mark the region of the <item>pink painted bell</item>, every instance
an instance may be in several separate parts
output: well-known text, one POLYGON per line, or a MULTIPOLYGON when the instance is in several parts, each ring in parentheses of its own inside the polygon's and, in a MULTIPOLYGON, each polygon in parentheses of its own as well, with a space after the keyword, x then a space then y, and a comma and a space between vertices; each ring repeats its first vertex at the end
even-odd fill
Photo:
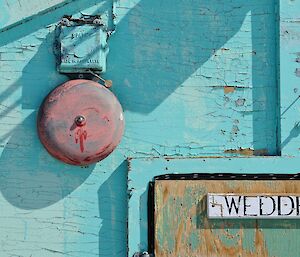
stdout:
POLYGON ((97 162, 105 158, 116 148, 120 141, 124 130, 124 120, 122 108, 119 102, 112 92, 98 83, 88 80, 81 80, 71 80, 59 86, 50 93, 45 99, 39 111, 37 125, 39 137, 42 143, 49 153, 56 158, 66 163, 76 165, 86 165, 97 162))

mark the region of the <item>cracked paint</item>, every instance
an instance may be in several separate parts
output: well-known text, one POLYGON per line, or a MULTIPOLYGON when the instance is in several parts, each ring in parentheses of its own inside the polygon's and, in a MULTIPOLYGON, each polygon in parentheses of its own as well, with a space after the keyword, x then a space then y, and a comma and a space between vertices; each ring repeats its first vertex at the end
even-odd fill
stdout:
MULTIPOLYGON (((284 46, 281 55, 286 56, 279 80, 286 86, 281 98, 284 111, 295 98, 294 89, 300 79, 294 74, 298 64, 295 60, 300 33, 297 25, 299 5, 282 3, 280 26, 276 22, 275 2, 266 0, 253 2, 233 1, 225 5, 219 1, 191 1, 184 5, 178 0, 152 1, 141 0, 123 1, 84 1, 22 1, 7 0, 0 18, 0 122, 1 126, 0 133, 0 203, 4 211, 0 212, 0 240, 1 256, 72 256, 76 257, 109 256, 122 257, 137 250, 147 250, 147 224, 141 222, 145 217, 130 215, 138 223, 127 244, 127 207, 127 197, 138 203, 133 209, 136 214, 146 210, 144 196, 138 195, 144 193, 151 178, 136 186, 127 194, 126 188, 128 167, 122 163, 129 157, 155 160, 159 157, 175 158, 205 156, 221 161, 218 169, 223 169, 223 157, 248 157, 239 159, 250 159, 257 155, 275 155, 280 151, 280 131, 286 140, 294 126, 298 111, 296 104, 286 112, 282 132, 279 125, 277 83, 276 39, 284 46), (57 86, 69 79, 57 73, 53 46, 55 26, 66 13, 81 16, 80 12, 90 14, 101 12, 108 23, 116 22, 116 32, 112 35, 106 76, 114 81, 113 91, 124 107, 124 114, 127 124, 123 142, 107 160, 92 166, 74 168, 58 163, 43 149, 38 140, 35 127, 36 112, 45 96, 57 86), (112 15, 112 2, 116 12, 112 15), (277 27, 283 29, 280 33, 276 31, 277 27)), ((264 239, 273 235, 258 231, 258 235, 242 235, 249 253, 256 237, 262 257, 265 253, 264 239)), ((286 154, 295 154, 294 149, 299 149, 299 143, 293 131, 291 139, 282 152, 286 154)), ((180 172, 187 167, 182 166, 177 170, 165 164, 157 170, 165 172, 180 172)), ((184 221, 177 233, 176 249, 181 250, 180 232, 185 230, 184 221)), ((221 242, 235 238, 243 232, 227 232, 221 242)), ((144 162, 138 173, 144 178, 151 172, 144 162)), ((198 248, 196 235, 191 233, 192 249, 198 248)), ((230 252, 232 247, 228 241, 220 249, 230 252)), ((262 160, 249 166, 264 166, 266 157, 262 160)), ((234 165, 235 169, 243 169, 245 165, 241 162, 234 165)), ((274 243, 268 250, 272 250, 278 246, 274 243)), ((216 232, 207 235, 216 238, 216 232)))

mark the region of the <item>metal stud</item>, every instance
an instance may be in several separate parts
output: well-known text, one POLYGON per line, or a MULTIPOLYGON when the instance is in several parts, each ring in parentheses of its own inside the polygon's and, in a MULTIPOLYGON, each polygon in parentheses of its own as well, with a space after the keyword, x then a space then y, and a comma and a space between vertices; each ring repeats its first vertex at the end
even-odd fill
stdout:
POLYGON ((79 115, 75 118, 75 122, 77 126, 81 126, 85 125, 86 121, 86 119, 83 115, 79 115))
POLYGON ((71 24, 69 19, 65 17, 63 19, 62 17, 60 24, 63 26, 70 26, 71 24))

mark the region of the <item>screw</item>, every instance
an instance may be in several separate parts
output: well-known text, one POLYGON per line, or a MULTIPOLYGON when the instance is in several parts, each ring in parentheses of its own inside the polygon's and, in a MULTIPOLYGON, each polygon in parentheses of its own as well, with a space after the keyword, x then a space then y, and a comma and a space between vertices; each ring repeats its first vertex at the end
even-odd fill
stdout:
POLYGON ((110 80, 105 80, 104 83, 105 87, 108 88, 112 87, 113 82, 110 80))
POLYGON ((147 252, 141 252, 143 253, 139 252, 137 252, 132 256, 135 257, 151 257, 152 255, 147 252))
POLYGON ((70 26, 70 22, 68 18, 64 17, 65 18, 62 18, 60 23, 61 23, 62 26, 70 26))
POLYGON ((96 18, 96 19, 93 20, 93 24, 100 25, 102 25, 101 19, 96 18))
POLYGON ((81 126, 85 125, 86 121, 86 119, 83 115, 79 115, 75 118, 75 122, 77 126, 81 126))
POLYGON ((110 88, 113 84, 114 83, 110 80, 106 80, 101 77, 97 74, 95 73, 91 70, 89 70, 89 74, 90 73, 97 78, 103 82, 104 82, 104 86, 107 88, 110 88))

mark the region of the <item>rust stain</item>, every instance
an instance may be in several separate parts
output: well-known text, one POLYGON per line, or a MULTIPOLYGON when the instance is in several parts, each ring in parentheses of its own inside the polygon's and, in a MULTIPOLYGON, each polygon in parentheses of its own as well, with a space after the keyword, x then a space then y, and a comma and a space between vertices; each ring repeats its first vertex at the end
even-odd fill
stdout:
POLYGON ((258 221, 256 221, 255 236, 255 247, 256 245, 257 256, 267 257, 268 255, 268 253, 266 245, 262 231, 263 230, 258 227, 258 221))
MULTIPOLYGON (((168 181, 155 181, 155 256, 160 257, 186 256, 193 257, 229 257, 233 256, 250 257, 269 257, 263 225, 260 228, 260 224, 256 219, 248 222, 238 220, 234 221, 222 220, 211 220, 207 218, 206 211, 206 195, 208 192, 213 193, 237 193, 249 194, 253 193, 288 194, 300 194, 299 181, 257 181, 245 180, 235 181, 221 180, 217 181, 209 180, 188 180, 168 181), (190 242, 190 235, 197 236, 199 243, 193 248, 190 242), (254 248, 250 249, 243 245, 243 240, 252 240, 254 248), (174 247, 170 247, 169 241, 174 240, 174 247), (167 229, 161 229, 167 224, 167 229), (249 234, 250 230, 254 232, 249 234)), ((287 230, 293 226, 280 221, 274 221, 274 227, 287 230)))
POLYGON ((249 148, 240 148, 236 149, 228 149, 224 151, 224 153, 229 154, 237 154, 247 156, 263 156, 268 155, 268 153, 267 149, 256 149, 256 150, 249 148))
POLYGON ((226 94, 231 93, 235 91, 235 87, 233 86, 224 86, 224 94, 226 94))
POLYGON ((163 203, 165 204, 168 198, 168 187, 165 187, 164 191, 163 192, 163 203))

